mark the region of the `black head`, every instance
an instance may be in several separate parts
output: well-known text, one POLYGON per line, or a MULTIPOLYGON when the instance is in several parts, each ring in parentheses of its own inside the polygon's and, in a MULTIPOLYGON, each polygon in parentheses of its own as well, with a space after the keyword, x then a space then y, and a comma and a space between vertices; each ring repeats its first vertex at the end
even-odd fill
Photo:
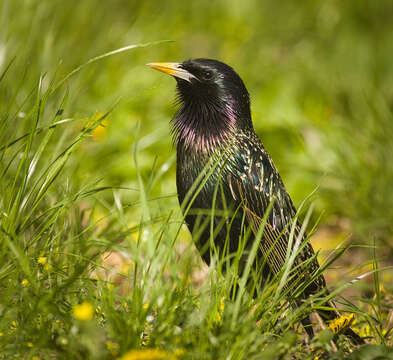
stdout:
POLYGON ((208 151, 222 145, 234 136, 241 129, 252 129, 249 95, 245 86, 239 75, 228 65, 216 60, 202 58, 185 61, 181 63, 153 63, 148 65, 158 70, 173 76, 177 82, 178 97, 182 106, 174 117, 173 127, 174 131, 174 137, 178 145, 197 150, 208 151))
POLYGON ((193 99, 199 101, 211 101, 219 103, 227 103, 237 109, 240 115, 249 116, 249 111, 250 105, 248 92, 240 76, 229 66, 217 60, 205 59, 195 59, 184 62, 179 66, 194 76, 188 81, 177 77, 178 88, 180 96, 186 101, 192 101, 193 99))
POLYGON ((249 94, 241 78, 231 67, 224 63, 216 60, 210 59, 200 58, 185 61, 181 63, 153 63, 148 65, 156 69, 171 75, 176 79, 179 98, 185 105, 189 105, 194 108, 198 105, 205 107, 207 106, 219 110, 229 109, 236 117, 238 122, 243 122, 248 125, 251 123, 249 94))

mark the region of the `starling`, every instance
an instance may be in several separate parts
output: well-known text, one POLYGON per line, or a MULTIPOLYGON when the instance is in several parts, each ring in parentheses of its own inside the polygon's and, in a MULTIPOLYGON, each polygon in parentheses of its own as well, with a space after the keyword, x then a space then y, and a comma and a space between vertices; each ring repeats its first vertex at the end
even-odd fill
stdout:
MULTIPOLYGON (((223 252, 226 245, 232 253, 237 251, 239 240, 249 227, 254 238, 257 234, 267 210, 270 209, 259 247, 258 257, 264 259, 263 277, 278 274, 284 266, 293 219, 296 215, 296 210, 289 195, 273 162, 254 130, 251 118, 249 94, 240 76, 229 66, 217 60, 200 58, 177 63, 150 63, 149 66, 172 76, 176 79, 179 108, 172 121, 173 136, 177 151, 177 163, 176 178, 179 201, 185 214, 185 221, 193 236, 197 238, 196 244, 204 260, 209 264, 211 255, 209 249, 210 239, 214 237, 214 245, 223 252), (231 217, 218 212, 211 217, 212 206, 219 210, 232 209, 235 215, 231 217)), ((322 274, 317 275, 319 267, 314 251, 310 243, 306 241, 306 237, 298 221, 294 227, 295 240, 299 236, 302 240, 300 250, 295 259, 295 265, 301 279, 309 283, 302 294, 303 299, 317 293, 327 294, 325 279, 322 274)), ((326 321, 332 320, 340 314, 335 310, 319 310, 322 318, 326 321)), ((360 344, 364 341, 348 327, 344 332, 355 344, 360 344)), ((313 331, 308 317, 301 320, 309 336, 313 337, 313 331)))

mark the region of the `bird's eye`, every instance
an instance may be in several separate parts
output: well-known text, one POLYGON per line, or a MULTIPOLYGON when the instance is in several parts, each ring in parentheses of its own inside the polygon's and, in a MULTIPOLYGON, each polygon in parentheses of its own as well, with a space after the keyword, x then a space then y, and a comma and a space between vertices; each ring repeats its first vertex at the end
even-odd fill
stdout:
POLYGON ((204 80, 208 80, 212 79, 213 75, 213 72, 208 70, 207 70, 203 72, 203 78, 204 80))

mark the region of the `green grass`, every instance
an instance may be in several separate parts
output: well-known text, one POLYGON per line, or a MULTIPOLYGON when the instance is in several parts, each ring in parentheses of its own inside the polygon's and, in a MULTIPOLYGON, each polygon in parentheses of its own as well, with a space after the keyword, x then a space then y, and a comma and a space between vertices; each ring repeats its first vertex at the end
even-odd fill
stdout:
MULTIPOLYGON (((0 88, 0 358, 47 359, 117 359, 131 350, 157 349, 156 353, 139 353, 139 357, 182 359, 305 359, 324 358, 341 359, 355 349, 340 335, 338 353, 331 347, 332 332, 319 328, 313 343, 306 346, 299 319, 324 302, 320 297, 294 311, 284 299, 288 290, 282 285, 292 276, 289 257, 281 274, 260 290, 259 275, 251 266, 245 267, 252 280, 237 277, 241 248, 228 268, 227 254, 218 254, 209 269, 205 269, 184 225, 176 196, 174 173, 174 150, 171 146, 168 122, 175 108, 170 104, 174 83, 143 67, 149 61, 175 61, 194 56, 212 56, 230 63, 241 73, 252 95, 255 127, 272 154, 297 205, 319 185, 314 208, 303 221, 310 231, 333 227, 337 233, 354 233, 348 242, 326 255, 321 269, 328 276, 334 266, 341 266, 342 281, 328 284, 340 308, 356 313, 356 326, 375 347, 360 349, 351 358, 371 359, 384 351, 383 345, 392 346, 392 283, 387 266, 391 265, 391 211, 392 99, 391 34, 386 23, 392 6, 384 1, 385 10, 362 1, 351 5, 332 2, 296 4, 268 1, 241 6, 239 2, 201 2, 200 9, 176 1, 146 4, 118 0, 98 5, 94 2, 26 1, 21 12, 16 2, 4 0, 0 8, 0 88), (140 43, 150 44, 112 54, 113 50, 140 43), (369 274, 352 285, 349 281, 362 274, 369 274), (78 315, 78 305, 85 302, 89 305, 78 315), (163 39, 178 40, 174 43, 155 43, 163 39), (277 26, 277 17, 290 19, 277 26), (256 299, 249 296, 253 289, 259 293, 256 299), (341 222, 350 223, 349 229, 341 226, 341 222), (239 291, 231 292, 236 283, 239 291)), ((255 254, 257 243, 247 256, 250 262, 255 254)))

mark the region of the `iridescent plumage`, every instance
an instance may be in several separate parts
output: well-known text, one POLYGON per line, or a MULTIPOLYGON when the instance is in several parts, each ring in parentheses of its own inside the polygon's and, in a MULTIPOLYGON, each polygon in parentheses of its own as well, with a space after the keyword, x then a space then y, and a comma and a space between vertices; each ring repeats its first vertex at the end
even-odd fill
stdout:
MULTIPOLYGON (((184 208, 191 207, 185 217, 185 221, 196 240, 196 244, 206 262, 210 262, 209 242, 212 235, 217 247, 222 250, 229 238, 229 252, 236 252, 240 238, 249 227, 256 237, 266 211, 272 202, 272 207, 267 220, 259 250, 259 255, 266 263, 263 273, 265 277, 270 273, 277 274, 282 270, 286 260, 287 252, 293 250, 288 245, 292 223, 296 210, 275 166, 255 132, 252 125, 249 94, 239 75, 229 66, 221 62, 208 59, 195 59, 174 65, 176 69, 169 72, 177 79, 177 88, 180 107, 172 122, 174 139, 177 149, 177 185, 179 202, 184 208), (213 228, 209 224, 212 216, 208 214, 214 204, 216 210, 232 210, 231 215, 216 214, 213 219, 213 228), (182 76, 176 77, 176 71, 180 72, 182 76), (212 228, 214 234, 209 234, 212 228)), ((301 249, 295 260, 295 265, 299 276, 297 280, 308 284, 303 293, 303 299, 318 292, 327 292, 324 276, 318 273, 319 265, 311 245, 306 241, 306 235, 300 232, 301 224, 297 223, 294 228, 294 238, 301 237, 301 249)), ((348 328, 345 333, 352 338, 355 343, 362 343, 362 339, 348 328)), ((334 310, 320 312, 325 319, 332 319, 338 315, 334 310)), ((152 66, 168 74, 167 65, 163 66, 159 63, 152 66)), ((306 331, 312 336, 312 328, 307 326, 306 331)), ((310 320, 304 319, 303 324, 308 325, 310 320)))

